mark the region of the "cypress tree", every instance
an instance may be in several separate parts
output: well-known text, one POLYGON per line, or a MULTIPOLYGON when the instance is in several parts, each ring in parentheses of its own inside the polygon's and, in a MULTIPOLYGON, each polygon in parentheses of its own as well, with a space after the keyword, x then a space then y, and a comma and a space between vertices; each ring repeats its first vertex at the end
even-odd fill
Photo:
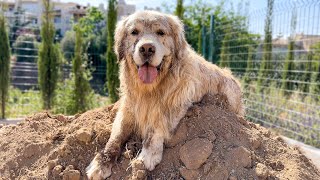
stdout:
POLYGON ((182 20, 183 20, 184 10, 183 4, 183 0, 177 0, 177 4, 174 14, 180 18, 182 20))
POLYGON ((259 71, 257 84, 259 92, 261 93, 265 90, 263 86, 268 86, 269 82, 271 82, 267 79, 266 81, 264 78, 271 78, 272 76, 272 62, 271 64, 272 56, 272 22, 273 10, 274 0, 268 0, 267 15, 265 23, 265 36, 263 46, 263 55, 262 60, 259 71))
POLYGON ((316 60, 312 62, 312 72, 313 72, 311 76, 311 82, 310 89, 310 93, 313 94, 317 95, 316 100, 319 101, 320 101, 320 44, 319 44, 316 46, 315 53, 316 54, 313 59, 316 60))
POLYGON ((79 26, 77 25, 75 26, 76 36, 75 48, 74 57, 72 63, 72 69, 74 84, 74 91, 73 95, 74 101, 74 112, 71 113, 75 113, 82 112, 86 110, 87 110, 90 104, 90 99, 92 92, 92 90, 89 83, 89 73, 86 72, 86 68, 85 61, 86 60, 83 49, 83 35, 81 30, 79 26))
POLYGON ((41 34, 42 42, 40 46, 39 51, 38 67, 39 73, 38 77, 39 81, 39 85, 43 102, 43 109, 51 109, 52 103, 53 103, 54 93, 56 89, 57 83, 59 76, 59 71, 60 67, 61 57, 58 46, 54 42, 55 30, 53 22, 52 6, 50 0, 42 0, 44 9, 42 17, 42 21, 41 34))
POLYGON ((10 53, 8 35, 6 30, 6 26, 5 18, 2 12, 0 12, 0 96, 1 102, 0 100, 1 108, 1 118, 5 119, 5 110, 6 102, 8 98, 8 92, 10 77, 10 53))
POLYGON ((290 40, 288 47, 288 53, 285 62, 282 74, 282 83, 281 87, 283 94, 287 96, 290 95, 292 90, 294 90, 294 83, 291 81, 294 80, 294 73, 291 71, 294 70, 295 66, 293 60, 294 62, 294 44, 295 44, 293 40, 290 40))
POLYGON ((302 92, 308 93, 310 88, 311 76, 313 74, 309 73, 312 71, 312 68, 313 54, 310 50, 310 52, 308 52, 307 57, 307 63, 306 61, 304 70, 308 72, 304 73, 303 74, 302 81, 305 83, 301 83, 299 87, 302 92))
POLYGON ((108 3, 107 24, 107 43, 108 41, 107 50, 107 83, 108 91, 111 103, 112 102, 116 102, 119 98, 118 89, 120 84, 119 79, 118 70, 119 72, 119 67, 117 63, 117 59, 115 54, 113 50, 114 42, 114 34, 117 18, 117 11, 116 7, 117 3, 116 0, 109 0, 108 3))
POLYGON ((249 48, 248 46, 248 57, 246 71, 244 77, 244 89, 247 89, 251 81, 251 77, 250 77, 252 73, 252 69, 254 68, 253 61, 253 53, 254 49, 253 51, 254 48, 250 46, 249 48))
POLYGON ((222 67, 230 67, 230 63, 231 57, 229 49, 230 49, 230 43, 232 36, 231 37, 231 32, 229 27, 227 27, 227 29, 224 33, 224 37, 222 43, 220 58, 220 64, 218 64, 222 67))

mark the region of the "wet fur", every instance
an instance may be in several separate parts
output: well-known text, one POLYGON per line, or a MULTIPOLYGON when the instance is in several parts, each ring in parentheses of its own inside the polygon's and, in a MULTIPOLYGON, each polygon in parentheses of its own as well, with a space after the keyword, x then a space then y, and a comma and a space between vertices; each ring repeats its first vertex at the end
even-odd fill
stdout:
POLYGON ((102 179, 111 175, 111 167, 120 152, 121 147, 132 132, 139 133, 144 140, 142 151, 138 157, 145 165, 148 170, 153 170, 157 164, 161 161, 164 141, 168 140, 171 134, 192 103, 200 101, 203 96, 208 93, 215 94, 224 94, 227 98, 230 105, 229 109, 240 116, 244 116, 244 109, 241 100, 241 94, 240 83, 232 75, 230 70, 220 68, 215 65, 208 62, 194 51, 187 43, 184 36, 183 25, 179 19, 174 16, 151 11, 143 11, 131 15, 118 23, 115 34, 115 49, 120 65, 120 107, 113 125, 111 136, 104 150, 96 156, 88 168, 87 172, 89 179, 102 179), (156 59, 152 61, 156 62, 161 61, 161 67, 157 79, 151 84, 145 84, 139 79, 137 65, 140 61, 134 58, 135 49, 137 45, 150 40, 155 43, 162 43, 156 46, 165 48, 160 50, 163 56, 162 59, 156 59), (142 29, 141 37, 135 38, 130 35, 130 30, 134 26, 140 26, 142 29), (159 37, 156 33, 157 27, 163 28, 166 33, 164 37, 159 37), (110 160, 106 163, 98 160, 103 157, 110 160), (160 24, 155 27, 154 24, 160 24), (104 169, 108 166, 108 170, 104 169))

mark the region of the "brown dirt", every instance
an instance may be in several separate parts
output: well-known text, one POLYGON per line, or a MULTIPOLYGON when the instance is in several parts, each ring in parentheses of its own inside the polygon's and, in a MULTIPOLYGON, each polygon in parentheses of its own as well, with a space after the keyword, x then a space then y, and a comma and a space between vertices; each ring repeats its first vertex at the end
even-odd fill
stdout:
MULTIPOLYGON (((287 146, 282 139, 261 126, 248 122, 244 119, 240 118, 226 110, 223 98, 217 96, 213 97, 208 96, 191 108, 181 122, 171 141, 167 142, 162 161, 153 172, 146 172, 142 164, 134 159, 141 147, 141 140, 136 137, 132 137, 125 146, 122 155, 113 169, 112 179, 163 179, 214 179, 218 180, 263 179, 315 180, 320 179, 320 173, 310 161, 296 149, 287 146)), ((117 110, 117 105, 112 105, 107 107, 89 111, 81 115, 71 118, 60 115, 54 116, 47 113, 39 113, 16 125, 0 126, 0 179, 61 179, 70 180, 85 179, 85 169, 97 152, 103 148, 109 137, 113 119, 117 110)))

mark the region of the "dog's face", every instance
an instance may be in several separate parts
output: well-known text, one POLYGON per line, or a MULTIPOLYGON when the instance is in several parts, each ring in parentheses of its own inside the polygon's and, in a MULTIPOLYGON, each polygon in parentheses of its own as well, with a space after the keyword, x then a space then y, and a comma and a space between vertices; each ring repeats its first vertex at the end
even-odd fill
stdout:
POLYGON ((178 61, 186 45, 186 42, 184 37, 183 26, 178 18, 174 16, 164 14, 152 11, 142 11, 129 16, 120 22, 118 23, 115 34, 115 51, 119 61, 126 61, 130 66, 134 68, 141 82, 145 84, 152 84, 160 80, 168 71, 171 66, 178 61))

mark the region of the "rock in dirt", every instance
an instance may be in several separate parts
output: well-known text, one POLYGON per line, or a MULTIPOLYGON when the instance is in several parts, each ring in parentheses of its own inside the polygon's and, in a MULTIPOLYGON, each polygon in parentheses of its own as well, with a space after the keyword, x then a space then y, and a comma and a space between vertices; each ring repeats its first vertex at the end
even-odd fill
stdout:
POLYGON ((199 175, 199 172, 196 170, 190 170, 184 167, 182 168, 180 168, 179 171, 182 177, 186 180, 191 180, 198 179, 199 175))
POLYGON ((241 146, 240 147, 234 148, 230 150, 227 154, 227 158, 229 162, 233 162, 235 167, 250 167, 251 165, 251 155, 250 151, 245 148, 246 147, 241 146))
POLYGON ((269 170, 268 169, 264 164, 258 163, 256 166, 255 171, 258 177, 263 180, 267 178, 269 174, 269 170))
MULTIPOLYGON (((175 134, 171 146, 164 149, 161 163, 151 172, 145 170, 143 163, 133 163, 141 149, 142 145, 140 137, 132 136, 124 146, 123 152, 129 150, 130 154, 122 153, 112 170, 111 180, 128 179, 201 179, 212 179, 249 180, 266 178, 272 180, 281 179, 300 180, 320 180, 320 172, 298 149, 290 148, 276 137, 273 133, 258 125, 246 122, 245 119, 240 119, 228 110, 225 99, 218 96, 207 96, 202 102, 196 103, 188 111, 187 116, 181 120, 179 127, 175 134)), ((118 106, 112 105, 86 112, 71 119, 61 121, 45 112, 36 114, 27 118, 18 126, 4 126, 0 131, 0 179, 52 179, 56 180, 67 179, 80 179, 87 180, 85 173, 86 168, 98 152, 104 149, 105 145, 109 138, 112 125, 118 106)))
POLYGON ((205 162, 212 152, 213 145, 208 139, 202 138, 196 138, 192 140, 185 143, 180 149, 180 158, 181 160, 188 169, 197 169, 205 162))

